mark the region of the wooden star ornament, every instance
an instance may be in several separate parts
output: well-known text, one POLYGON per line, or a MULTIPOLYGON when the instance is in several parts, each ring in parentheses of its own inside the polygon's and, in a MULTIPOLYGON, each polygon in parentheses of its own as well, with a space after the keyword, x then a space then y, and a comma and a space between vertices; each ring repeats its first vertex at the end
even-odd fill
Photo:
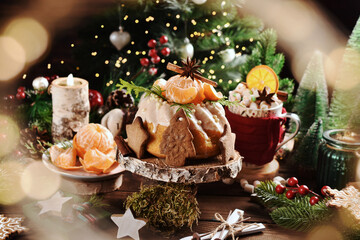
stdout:
POLYGON ((20 233, 24 231, 29 230, 25 227, 23 227, 22 228, 21 223, 24 219, 20 217, 10 218, 12 217, 6 217, 2 214, 0 214, 0 239, 4 239, 8 238, 11 234, 16 233, 20 233))
POLYGON ((41 208, 41 212, 40 210, 39 215, 49 212, 50 212, 56 215, 60 215, 61 217, 62 208, 63 204, 68 201, 72 199, 72 197, 64 197, 59 193, 61 192, 56 192, 52 197, 46 200, 40 201, 38 201, 38 204, 41 208))
POLYGON ((325 191, 331 196, 331 198, 327 203, 328 207, 329 206, 348 209, 347 210, 359 221, 360 221, 360 191, 353 186, 348 186, 340 191, 336 189, 333 189, 329 188, 325 191))
POLYGON ((136 240, 140 240, 138 231, 147 224, 146 223, 146 222, 142 220, 135 219, 130 209, 127 209, 124 215, 114 214, 111 217, 112 221, 118 226, 117 238, 120 238, 128 236, 136 240))

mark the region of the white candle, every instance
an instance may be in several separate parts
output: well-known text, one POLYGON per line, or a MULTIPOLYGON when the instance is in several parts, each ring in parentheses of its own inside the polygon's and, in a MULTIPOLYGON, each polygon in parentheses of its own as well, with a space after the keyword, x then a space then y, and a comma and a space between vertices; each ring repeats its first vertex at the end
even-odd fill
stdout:
POLYGON ((74 85, 74 81, 73 74, 69 74, 67 78, 67 86, 73 86, 74 85))
POLYGON ((76 132, 83 126, 89 123, 89 115, 90 109, 88 91, 88 82, 83 79, 74 77, 71 73, 68 77, 59 78, 53 81, 51 85, 50 91, 52 95, 53 116, 52 123, 52 135, 54 141, 60 141, 64 139, 72 139, 74 132, 76 132))

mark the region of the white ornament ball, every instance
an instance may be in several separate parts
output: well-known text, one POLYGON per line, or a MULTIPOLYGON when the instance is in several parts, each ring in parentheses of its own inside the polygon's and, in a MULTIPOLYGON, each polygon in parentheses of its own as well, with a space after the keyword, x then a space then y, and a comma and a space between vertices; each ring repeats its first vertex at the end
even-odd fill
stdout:
POLYGON ((49 85, 49 83, 47 79, 43 77, 38 77, 33 80, 32 85, 35 90, 42 90, 46 89, 49 85))
POLYGON ((235 179, 231 178, 225 178, 221 180, 223 181, 222 182, 225 184, 230 185, 234 183, 235 181, 235 179))
POLYGON ((109 129, 113 136, 115 136, 119 135, 122 130, 125 113, 120 109, 116 108, 110 111, 105 115, 104 116, 101 121, 101 125, 109 129))
POLYGON ((185 38, 184 43, 185 44, 181 46, 179 50, 180 56, 183 59, 187 59, 187 57, 192 58, 194 54, 194 48, 192 44, 190 42, 188 38, 185 38))
POLYGON ((236 56, 235 50, 230 48, 225 50, 224 50, 220 52, 219 53, 220 56, 224 63, 228 63, 234 60, 236 56))
POLYGON ((192 0, 194 3, 199 5, 203 4, 208 0, 192 0))

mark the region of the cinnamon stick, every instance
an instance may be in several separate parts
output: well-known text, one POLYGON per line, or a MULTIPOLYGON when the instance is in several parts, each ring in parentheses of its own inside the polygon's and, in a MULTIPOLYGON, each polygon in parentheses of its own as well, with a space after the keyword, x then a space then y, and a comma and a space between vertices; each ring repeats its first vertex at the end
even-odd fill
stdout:
MULTIPOLYGON (((203 82, 207 83, 215 87, 217 86, 217 83, 202 76, 198 74, 195 74, 195 77, 199 80, 203 82)), ((175 72, 180 74, 184 71, 180 67, 174 64, 170 63, 167 64, 167 69, 175 72)))

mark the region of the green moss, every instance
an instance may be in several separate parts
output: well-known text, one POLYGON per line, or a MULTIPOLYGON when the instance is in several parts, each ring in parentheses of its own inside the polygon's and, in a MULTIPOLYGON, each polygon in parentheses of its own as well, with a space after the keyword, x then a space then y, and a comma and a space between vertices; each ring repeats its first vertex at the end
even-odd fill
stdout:
POLYGON ((185 226, 192 227, 193 223, 198 222, 200 213, 197 201, 195 195, 196 193, 194 185, 174 184, 168 183, 164 184, 151 186, 142 186, 140 191, 129 196, 125 202, 126 208, 131 208, 137 217, 139 217, 147 219, 149 224, 154 227, 163 231, 173 232, 185 226))

